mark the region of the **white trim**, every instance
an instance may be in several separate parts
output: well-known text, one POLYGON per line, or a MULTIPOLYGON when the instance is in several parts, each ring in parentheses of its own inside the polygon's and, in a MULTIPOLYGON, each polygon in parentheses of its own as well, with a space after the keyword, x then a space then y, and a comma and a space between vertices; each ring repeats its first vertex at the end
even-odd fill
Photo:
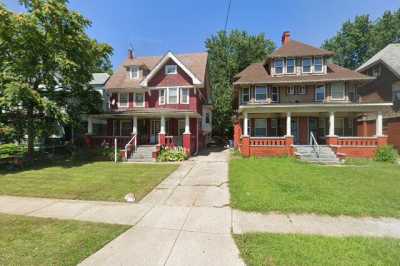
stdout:
POLYGON ((172 88, 168 88, 167 91, 167 104, 179 104, 179 87, 170 87, 172 88), (170 90, 172 89, 176 90, 176 102, 172 103, 170 101, 170 90))
POLYGON ((254 89, 254 101, 257 102, 266 102, 268 98, 268 88, 264 86, 256 86, 254 89), (264 100, 257 100, 257 88, 261 89, 265 89, 265 95, 266 95, 264 100))
POLYGON ((128 108, 129 106, 129 93, 127 92, 121 92, 119 93, 118 94, 118 101, 117 105, 119 109, 121 107, 124 108, 128 108), (121 105, 120 96, 122 94, 126 94, 127 96, 127 100, 126 105, 121 105))
POLYGON ((148 82, 160 69, 168 60, 169 59, 171 59, 192 78, 193 82, 193 84, 197 85, 202 84, 198 78, 174 55, 170 52, 168 52, 159 62, 150 72, 146 77, 140 84, 142 86, 147 87, 148 82))
POLYGON ((136 65, 132 65, 134 66, 130 66, 129 69, 129 73, 130 79, 139 79, 140 75, 140 67, 136 65), (133 73, 136 73, 136 76, 133 75, 133 73), (133 69, 136 69, 136 71, 133 71, 133 69))

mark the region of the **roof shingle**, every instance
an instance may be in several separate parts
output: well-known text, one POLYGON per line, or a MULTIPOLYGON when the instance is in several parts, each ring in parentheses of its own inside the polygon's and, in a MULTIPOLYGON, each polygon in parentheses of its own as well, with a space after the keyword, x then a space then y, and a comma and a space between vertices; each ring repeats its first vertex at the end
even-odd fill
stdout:
POLYGON ((289 42, 283 45, 272 53, 269 57, 270 58, 285 57, 293 57, 314 56, 330 56, 334 55, 334 52, 329 51, 311 46, 294 40, 290 40, 289 42))

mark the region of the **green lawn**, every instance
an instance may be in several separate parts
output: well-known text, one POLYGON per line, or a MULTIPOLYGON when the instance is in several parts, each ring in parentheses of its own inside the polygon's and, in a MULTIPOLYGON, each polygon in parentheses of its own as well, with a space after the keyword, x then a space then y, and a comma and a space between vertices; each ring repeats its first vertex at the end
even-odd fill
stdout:
POLYGON ((235 241, 239 248, 242 257, 248 266, 257 265, 321 265, 399 265, 400 259, 400 240, 381 238, 345 237, 346 238, 299 235, 292 234, 288 235, 278 234, 246 234, 242 235, 234 235, 235 241))
POLYGON ((64 221, 49 219, 4 215, 0 214, 0 265, 75 265, 101 248, 110 241, 115 238, 129 228, 128 226, 101 224, 71 221, 64 221))
POLYGON ((292 158, 271 158, 255 159, 233 158, 230 162, 230 181, 231 203, 232 207, 246 211, 268 212, 273 211, 288 213, 313 213, 333 215, 374 216, 400 217, 400 166, 396 164, 382 163, 370 161, 360 161, 357 165, 340 167, 334 166, 326 166, 304 163, 292 158))
POLYGON ((172 164, 115 164, 111 162, 94 162, 81 164, 69 162, 63 162, 61 165, 45 167, 44 166, 33 169, 16 172, 0 172, 0 194, 6 195, 27 196, 55 198, 89 200, 123 201, 126 194, 130 192, 134 193, 137 200, 141 199, 166 177, 179 166, 172 164))

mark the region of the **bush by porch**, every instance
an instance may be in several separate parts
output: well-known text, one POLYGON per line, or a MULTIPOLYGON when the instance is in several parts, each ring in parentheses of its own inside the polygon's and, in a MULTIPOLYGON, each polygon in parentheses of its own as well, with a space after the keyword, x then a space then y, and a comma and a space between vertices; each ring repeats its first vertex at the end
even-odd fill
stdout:
POLYGON ((357 165, 335 166, 327 166, 308 164, 298 161, 292 158, 275 158, 251 159, 238 158, 230 161, 230 187, 232 207, 246 211, 267 212, 273 211, 287 213, 313 213, 335 215, 400 217, 400 195, 397 190, 400 185, 400 166, 396 164, 382 163, 366 160, 357 165))

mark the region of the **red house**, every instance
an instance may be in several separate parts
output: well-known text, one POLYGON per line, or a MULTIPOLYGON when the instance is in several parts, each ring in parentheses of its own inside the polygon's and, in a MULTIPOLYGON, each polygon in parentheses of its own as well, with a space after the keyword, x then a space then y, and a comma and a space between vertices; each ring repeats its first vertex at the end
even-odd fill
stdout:
POLYGON ((207 53, 176 54, 169 52, 162 56, 137 57, 129 50, 128 57, 125 61, 110 78, 106 85, 106 90, 109 96, 108 111, 88 117, 88 143, 93 146, 106 145, 113 145, 114 139, 118 139, 118 146, 123 149, 123 155, 129 159, 149 159, 150 156, 155 157, 160 147, 165 146, 175 147, 180 145, 190 155, 195 153, 205 145, 210 135, 212 126, 211 121, 210 89, 207 78, 207 53))
POLYGON ((282 46, 271 54, 264 62, 252 64, 237 75, 234 83, 235 93, 235 103, 237 107, 237 120, 235 125, 234 144, 244 156, 297 155, 301 157, 314 159, 331 157, 336 161, 338 156, 363 157, 372 157, 379 146, 387 143, 387 137, 383 135, 382 124, 382 111, 391 108, 393 102, 382 99, 366 100, 361 95, 362 87, 375 78, 336 65, 331 62, 332 52, 314 47, 297 41, 291 40, 289 32, 285 32, 282 37, 282 46), (357 120, 365 113, 371 114, 377 122, 372 136, 359 136, 357 129, 357 120))

